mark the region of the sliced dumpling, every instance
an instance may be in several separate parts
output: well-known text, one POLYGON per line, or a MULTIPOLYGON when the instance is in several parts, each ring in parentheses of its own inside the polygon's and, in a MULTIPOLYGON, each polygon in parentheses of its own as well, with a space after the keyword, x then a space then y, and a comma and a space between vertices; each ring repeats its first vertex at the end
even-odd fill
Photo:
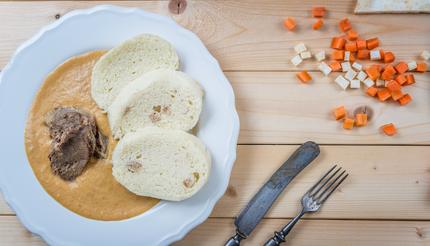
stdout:
POLYGON ((210 155, 203 143, 195 136, 180 130, 168 129, 164 129, 153 127, 148 127, 133 133, 129 133, 120 140, 113 153, 112 161, 113 163, 112 173, 116 180, 130 191, 138 195, 152 197, 166 200, 177 201, 183 200, 190 197, 200 190, 207 181, 210 172, 211 162, 210 155))
POLYGON ((149 34, 143 34, 126 41, 118 46, 112 49, 100 58, 93 68, 91 87, 91 93, 92 97, 100 108, 107 110, 111 103, 119 93, 123 87, 143 74, 154 69, 165 68, 177 70, 179 67, 179 58, 173 46, 163 39, 157 36, 149 34))
POLYGON ((202 109, 203 91, 198 83, 186 74, 181 71, 161 69, 149 72, 127 85, 120 93, 109 108, 108 113, 109 122, 114 138, 118 139, 127 133, 132 132, 144 127, 155 126, 165 128, 177 129, 187 131, 192 129, 198 121, 202 109))

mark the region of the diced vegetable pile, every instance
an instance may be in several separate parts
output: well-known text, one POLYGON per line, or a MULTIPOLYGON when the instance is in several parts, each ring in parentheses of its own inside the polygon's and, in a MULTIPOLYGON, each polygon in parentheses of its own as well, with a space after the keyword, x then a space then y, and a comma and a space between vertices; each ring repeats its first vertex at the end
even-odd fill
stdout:
MULTIPOLYGON (((376 37, 365 39, 358 34, 347 17, 339 21, 339 28, 342 34, 332 38, 331 45, 332 50, 331 55, 331 62, 328 64, 324 62, 326 55, 323 49, 314 54, 314 58, 319 62, 318 68, 326 77, 332 72, 344 72, 333 80, 338 86, 344 90, 349 88, 354 89, 360 89, 362 84, 367 95, 376 98, 381 102, 392 100, 397 102, 401 105, 406 105, 412 101, 412 95, 402 92, 402 88, 415 83, 415 78, 413 74, 407 72, 425 72, 428 65, 424 62, 409 61, 411 62, 399 61, 394 63, 395 59, 395 54, 391 51, 385 51, 381 49, 377 49, 380 45, 380 40, 376 37), (365 67, 356 60, 368 60, 379 62, 365 67)), ((354 126, 366 126, 368 120, 366 112, 355 114, 354 118, 349 118, 344 107, 340 106, 334 110, 335 120, 343 120, 343 128, 352 130, 354 126)), ((290 61, 295 66, 299 66, 304 60, 312 58, 312 53, 309 51, 304 43, 299 43, 294 46, 296 54, 290 61)), ((324 25, 323 18, 326 12, 325 7, 313 7, 312 12, 312 16, 317 18, 314 24, 311 29, 318 30, 324 25)), ((397 131, 394 125, 391 123, 381 127, 382 132, 389 136, 395 135, 397 131)), ((297 77, 302 83, 307 83, 313 79, 307 71, 302 71, 297 73, 297 77)), ((288 30, 293 31, 296 27, 296 22, 291 16, 284 20, 284 25, 288 30)), ((423 60, 430 60, 430 52, 425 50, 420 54, 423 60)))

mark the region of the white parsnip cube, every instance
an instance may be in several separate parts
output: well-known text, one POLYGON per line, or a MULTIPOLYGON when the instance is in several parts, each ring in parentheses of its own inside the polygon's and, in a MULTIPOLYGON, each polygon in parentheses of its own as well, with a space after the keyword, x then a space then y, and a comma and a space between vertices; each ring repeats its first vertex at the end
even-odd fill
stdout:
POLYGON ((370 60, 379 60, 381 59, 381 55, 379 50, 371 50, 370 53, 370 60))
POLYGON ((300 43, 294 46, 294 50, 295 50, 297 54, 299 54, 307 50, 307 49, 304 43, 300 43))
POLYGON ((350 81, 352 81, 355 77, 357 74, 358 73, 353 70, 351 68, 350 70, 346 72, 345 77, 347 79, 350 81))
POLYGON ((376 82, 376 86, 379 87, 385 87, 385 81, 380 79, 377 79, 376 82))
POLYGON ((348 86, 350 82, 341 75, 339 75, 335 80, 335 81, 343 90, 347 90, 346 89, 348 86))
POLYGON ((320 62, 324 60, 325 60, 325 51, 321 51, 315 54, 315 56, 316 60, 320 62))
POLYGON ((362 65, 360 63, 354 62, 352 65, 352 67, 359 71, 362 70, 362 65))
POLYGON ((374 81, 369 78, 366 79, 362 81, 367 87, 370 87, 374 85, 374 81))
POLYGON ((407 64, 408 66, 408 70, 411 71, 415 70, 417 68, 417 64, 416 61, 412 61, 407 64))
POLYGON ((425 50, 421 53, 421 57, 425 60, 429 60, 430 58, 430 52, 426 50, 425 50))
POLYGON ((359 71, 356 77, 357 77, 358 80, 363 81, 366 79, 367 75, 364 71, 359 71))
POLYGON ((324 62, 322 62, 318 65, 318 69, 326 76, 332 71, 331 67, 324 62))
POLYGON ((304 59, 308 59, 312 57, 312 55, 310 51, 307 51, 300 53, 301 58, 304 59))
POLYGON ((356 79, 352 79, 354 80, 351 80, 350 85, 351 88, 355 89, 359 89, 360 87, 360 81, 356 79))
POLYGON ((350 63, 351 62, 343 62, 342 64, 341 62, 342 72, 346 72, 350 70, 352 70, 350 63))
POLYGON ((344 61, 349 61, 350 59, 350 55, 351 55, 350 51, 345 51, 344 54, 344 61))
POLYGON ((294 56, 291 60, 292 64, 295 66, 297 66, 303 61, 301 57, 299 56, 301 55, 298 55, 294 56))

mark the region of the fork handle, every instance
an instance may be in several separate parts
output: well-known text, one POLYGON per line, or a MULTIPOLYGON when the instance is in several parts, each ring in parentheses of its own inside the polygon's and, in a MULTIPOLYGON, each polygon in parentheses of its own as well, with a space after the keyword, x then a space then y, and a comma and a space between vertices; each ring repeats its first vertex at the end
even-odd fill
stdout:
POLYGON ((295 217, 284 227, 282 229, 280 232, 275 232, 273 237, 267 241, 264 245, 265 246, 278 246, 282 243, 285 242, 285 238, 295 225, 298 221, 305 213, 305 211, 303 210, 295 217))

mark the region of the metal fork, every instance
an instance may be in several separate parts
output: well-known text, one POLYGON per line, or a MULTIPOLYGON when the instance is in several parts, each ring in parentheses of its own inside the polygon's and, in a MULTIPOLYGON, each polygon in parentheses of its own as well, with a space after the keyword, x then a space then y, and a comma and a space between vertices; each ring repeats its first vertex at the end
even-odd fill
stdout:
POLYGON ((295 225, 298 221, 305 213, 318 211, 321 206, 347 177, 349 174, 344 170, 339 174, 342 168, 341 167, 337 168, 333 173, 332 171, 338 166, 335 165, 314 185, 304 194, 301 201, 302 205, 302 209, 300 213, 294 218, 279 232, 275 232, 273 237, 267 241, 264 245, 267 246, 277 246, 284 242, 285 242, 285 238, 295 225))

